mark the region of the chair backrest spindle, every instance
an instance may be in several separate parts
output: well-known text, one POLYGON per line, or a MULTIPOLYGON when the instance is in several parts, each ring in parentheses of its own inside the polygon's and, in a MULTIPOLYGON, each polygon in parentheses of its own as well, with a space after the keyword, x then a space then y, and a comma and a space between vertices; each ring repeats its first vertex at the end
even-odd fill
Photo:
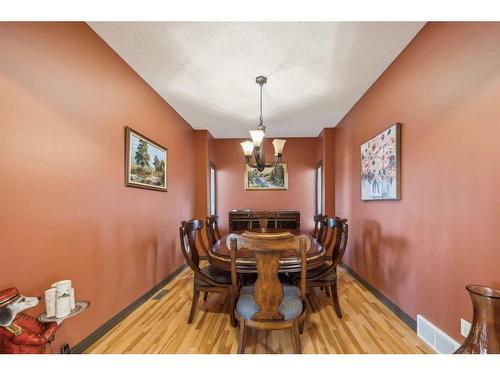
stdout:
POLYGON ((218 216, 214 215, 212 215, 205 218, 205 223, 206 233, 209 244, 209 246, 213 245, 216 241, 220 240, 221 236, 218 225, 218 216))
POLYGON ((322 244, 324 244, 324 242, 326 238, 327 231, 326 230, 326 226, 328 218, 326 215, 320 214, 318 214, 314 216, 314 230, 312 235, 316 240, 322 244))
POLYGON ((335 266, 339 264, 346 250, 348 239, 348 227, 347 220, 341 218, 335 217, 336 225, 336 233, 335 244, 332 250, 332 262, 335 266))

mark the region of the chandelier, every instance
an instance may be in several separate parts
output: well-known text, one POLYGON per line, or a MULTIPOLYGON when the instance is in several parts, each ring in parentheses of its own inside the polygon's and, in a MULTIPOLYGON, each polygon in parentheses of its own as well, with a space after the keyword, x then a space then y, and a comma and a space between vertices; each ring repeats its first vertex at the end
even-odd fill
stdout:
POLYGON ((282 139, 274 139, 272 143, 274 147, 275 155, 272 163, 266 163, 264 152, 263 142, 265 135, 265 126, 263 125, 262 104, 262 86, 267 83, 267 78, 263 76, 256 77, 256 82, 260 87, 260 113, 259 124, 256 130, 251 130, 250 134, 252 141, 247 140, 247 141, 241 143, 242 148, 245 156, 245 161, 248 166, 256 169, 261 172, 267 167, 276 167, 281 161, 282 153, 286 140, 282 139))

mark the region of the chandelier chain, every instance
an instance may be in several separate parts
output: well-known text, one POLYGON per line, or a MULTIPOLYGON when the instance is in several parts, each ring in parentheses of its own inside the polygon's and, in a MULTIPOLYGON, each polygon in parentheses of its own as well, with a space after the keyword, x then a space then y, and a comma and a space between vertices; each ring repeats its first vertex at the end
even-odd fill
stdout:
POLYGON ((260 119, 259 117, 260 122, 260 126, 263 126, 263 122, 262 107, 262 85, 260 85, 260 119))

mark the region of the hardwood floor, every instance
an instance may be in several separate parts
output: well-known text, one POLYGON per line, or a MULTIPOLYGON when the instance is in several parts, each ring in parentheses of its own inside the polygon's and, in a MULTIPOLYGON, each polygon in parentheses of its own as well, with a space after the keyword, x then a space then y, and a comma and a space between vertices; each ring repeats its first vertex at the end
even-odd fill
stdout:
MULTIPOLYGON (((185 270, 165 287, 169 292, 159 301, 151 299, 141 306, 88 349, 87 353, 235 353, 237 348, 237 330, 231 327, 227 312, 228 298, 211 293, 205 303, 200 297, 198 309, 194 322, 189 326, 187 322, 192 294, 192 271, 185 270)), ((344 317, 340 320, 336 315, 331 301, 324 292, 316 288, 310 291, 308 298, 308 315, 301 341, 302 353, 432 353, 431 349, 401 320, 342 268, 339 268, 339 295, 344 317)), ((247 339, 246 353, 294 353, 289 331, 260 331, 250 330, 247 339)))

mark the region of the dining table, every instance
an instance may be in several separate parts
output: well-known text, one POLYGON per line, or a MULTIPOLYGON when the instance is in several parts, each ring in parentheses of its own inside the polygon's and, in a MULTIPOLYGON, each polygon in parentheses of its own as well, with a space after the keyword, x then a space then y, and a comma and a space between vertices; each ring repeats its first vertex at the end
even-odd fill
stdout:
MULTIPOLYGON (((308 271, 323 266, 325 259, 325 249, 322 244, 315 239, 309 232, 299 230, 279 229, 267 229, 264 231, 260 229, 251 230, 247 229, 232 232, 222 236, 219 240, 215 242, 210 250, 208 258, 210 264, 218 269, 226 271, 231 271, 231 266, 230 251, 228 247, 227 238, 231 233, 239 234, 243 234, 244 232, 257 234, 262 233, 271 234, 290 233, 295 236, 304 235, 308 237, 310 242, 309 248, 306 254, 307 266, 308 271)), ((301 264, 300 254, 298 249, 289 249, 283 251, 280 258, 280 265, 279 272, 300 272, 301 264)), ((243 248, 237 250, 236 266, 239 273, 257 273, 256 263, 254 251, 243 248)))

